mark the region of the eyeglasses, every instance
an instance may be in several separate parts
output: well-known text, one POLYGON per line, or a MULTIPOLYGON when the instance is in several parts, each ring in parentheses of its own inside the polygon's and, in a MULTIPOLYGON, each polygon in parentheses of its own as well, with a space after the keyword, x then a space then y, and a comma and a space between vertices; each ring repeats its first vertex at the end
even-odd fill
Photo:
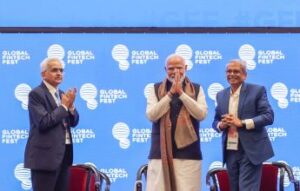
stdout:
POLYGON ((62 68, 52 68, 50 71, 50 72, 55 73, 59 72, 63 73, 64 71, 64 69, 62 68))
POLYGON ((235 74, 236 75, 242 73, 242 71, 240 70, 226 70, 226 74, 235 74))
POLYGON ((180 71, 185 69, 186 68, 179 66, 181 67, 167 67, 167 71, 173 72, 175 70, 179 70, 180 71))

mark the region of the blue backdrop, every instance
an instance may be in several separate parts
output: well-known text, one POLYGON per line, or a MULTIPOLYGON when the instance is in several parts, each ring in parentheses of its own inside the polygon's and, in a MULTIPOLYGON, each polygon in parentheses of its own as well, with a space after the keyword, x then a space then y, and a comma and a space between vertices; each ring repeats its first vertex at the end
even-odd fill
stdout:
MULTIPOLYGON (((189 69, 187 74, 194 82, 198 82, 203 86, 209 108, 208 116, 201 124, 200 132, 204 159, 202 174, 203 190, 207 190, 204 183, 205 174, 209 168, 220 165, 221 157, 221 150, 220 135, 212 130, 211 125, 214 116, 215 98, 216 92, 228 85, 225 79, 225 65, 230 59, 239 58, 247 60, 248 76, 247 82, 263 84, 267 89, 270 102, 275 112, 275 123, 267 129, 276 154, 270 161, 280 160, 284 161, 292 167, 297 179, 300 179, 300 154, 299 145, 300 135, 297 127, 300 122, 299 114, 300 98, 300 87, 299 82, 300 64, 299 34, 0 34, 0 74, 1 78, 0 85, 0 123, 1 137, 0 150, 2 154, 0 158, 0 183, 2 191, 18 191, 31 190, 30 175, 29 171, 23 168, 23 155, 29 128, 27 104, 29 91, 41 82, 39 62, 48 56, 55 56, 64 60, 65 68, 65 78, 61 88, 65 90, 70 87, 76 87, 78 91, 76 106, 81 116, 80 122, 73 132, 73 139, 75 143, 74 163, 92 163, 111 177, 113 191, 128 191, 133 189, 136 172, 139 166, 147 162, 147 157, 150 145, 151 124, 145 116, 146 102, 149 86, 165 78, 164 61, 167 55, 175 52, 182 55, 186 59, 189 69)), ((292 190, 290 185, 286 183, 287 189, 292 190)))
POLYGON ((29 0, 25 1, 11 0, 0 0, 0 26, 33 26, 59 27, 80 26, 90 27, 99 26, 120 27, 124 26, 131 27, 148 27, 152 26, 161 27, 221 27, 232 26, 236 27, 240 26, 249 27, 269 26, 282 27, 295 27, 300 26, 300 10, 299 1, 295 0, 268 0, 264 1, 258 0, 245 0, 241 1, 233 0, 189 0, 181 1, 177 0, 169 1, 152 0, 150 1, 132 0, 128 1, 120 0, 111 0, 107 1, 91 0, 78 1, 70 0, 44 0, 42 3, 38 0, 29 0))

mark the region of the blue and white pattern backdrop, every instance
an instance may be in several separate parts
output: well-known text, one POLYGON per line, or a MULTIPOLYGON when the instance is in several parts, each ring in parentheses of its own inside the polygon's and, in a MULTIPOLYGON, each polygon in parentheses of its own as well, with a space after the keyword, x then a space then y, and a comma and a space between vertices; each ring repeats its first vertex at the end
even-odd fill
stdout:
MULTIPOLYGON (((31 190, 30 172, 23 168, 23 154, 29 130, 28 109, 28 92, 41 83, 40 62, 46 57, 56 56, 64 60, 65 70, 65 78, 61 88, 65 90, 70 87, 76 87, 78 91, 76 106, 81 116, 79 125, 72 131, 75 149, 74 156, 74 163, 92 163, 99 169, 108 174, 112 182, 112 191, 126 191, 133 190, 136 172, 140 165, 147 163, 147 157, 150 145, 151 133, 151 124, 145 116, 146 102, 149 87, 155 83, 165 78, 164 63, 166 57, 170 54, 175 52, 182 55, 186 59, 188 66, 187 74, 192 81, 200 83, 204 89, 209 109, 207 118, 202 122, 200 131, 203 154, 202 186, 203 190, 207 190, 204 179, 206 173, 210 168, 221 165, 221 142, 220 135, 212 130, 211 125, 214 116, 215 96, 218 91, 228 86, 225 76, 225 65, 230 59, 239 58, 247 60, 248 76, 247 82, 263 84, 268 89, 268 97, 275 112, 275 123, 267 128, 276 154, 270 161, 284 161, 290 165, 299 181, 300 175, 300 152, 299 145, 300 135, 298 127, 300 123, 299 111, 300 105, 300 86, 299 82, 300 64, 299 34, 0 34, 0 51, 1 55, 0 72, 1 79, 0 84, 0 122, 1 138, 0 149, 1 153, 0 162, 1 173, 0 178, 1 191, 22 191, 31 190)), ((292 190, 290 185, 286 184, 288 190, 292 190)))

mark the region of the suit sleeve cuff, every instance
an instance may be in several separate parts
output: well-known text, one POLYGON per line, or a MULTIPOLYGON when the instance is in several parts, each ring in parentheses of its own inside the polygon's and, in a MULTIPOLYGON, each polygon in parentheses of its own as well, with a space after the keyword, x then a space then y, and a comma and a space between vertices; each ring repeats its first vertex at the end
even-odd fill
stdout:
POLYGON ((68 108, 63 104, 60 105, 64 107, 63 108, 67 111, 68 111, 68 108))

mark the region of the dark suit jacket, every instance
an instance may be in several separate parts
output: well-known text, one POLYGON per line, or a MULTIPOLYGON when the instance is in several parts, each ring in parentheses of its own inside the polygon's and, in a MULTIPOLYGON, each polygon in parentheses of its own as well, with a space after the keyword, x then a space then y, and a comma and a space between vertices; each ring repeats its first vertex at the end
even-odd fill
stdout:
MULTIPOLYGON (((264 87, 262 86, 252 84, 244 83, 241 88, 239 99, 238 112, 238 118, 242 120, 245 119, 252 119, 254 122, 256 128, 249 130, 245 128, 238 128, 240 142, 245 151, 246 154, 251 162, 255 165, 259 164, 275 155, 274 154, 265 126, 272 124, 274 119, 274 114, 272 109, 268 101, 266 91, 264 87)), ((223 90, 218 93, 216 98, 217 102, 217 108, 216 106, 214 121, 212 125, 215 130, 219 132, 217 125, 220 121, 223 114, 227 114, 228 110, 230 94, 230 87, 223 90)), ((227 134, 227 130, 224 130, 222 135, 223 153, 223 162, 227 162, 225 161, 227 134)))
MULTIPOLYGON (((79 115, 75 109, 74 115, 67 111, 61 106, 58 107, 53 97, 43 82, 41 85, 32 90, 29 94, 29 100, 28 105, 30 121, 30 128, 29 137, 26 145, 25 152, 25 168, 28 168, 36 170, 56 170, 62 162, 64 156, 65 150, 65 131, 68 130, 71 136, 70 127, 75 127, 78 123, 79 119, 79 115), (63 119, 67 125, 66 124, 66 128, 63 123, 63 119)), ((72 159, 68 162, 72 163, 72 159)), ((60 95, 62 92, 60 90, 60 95)))

